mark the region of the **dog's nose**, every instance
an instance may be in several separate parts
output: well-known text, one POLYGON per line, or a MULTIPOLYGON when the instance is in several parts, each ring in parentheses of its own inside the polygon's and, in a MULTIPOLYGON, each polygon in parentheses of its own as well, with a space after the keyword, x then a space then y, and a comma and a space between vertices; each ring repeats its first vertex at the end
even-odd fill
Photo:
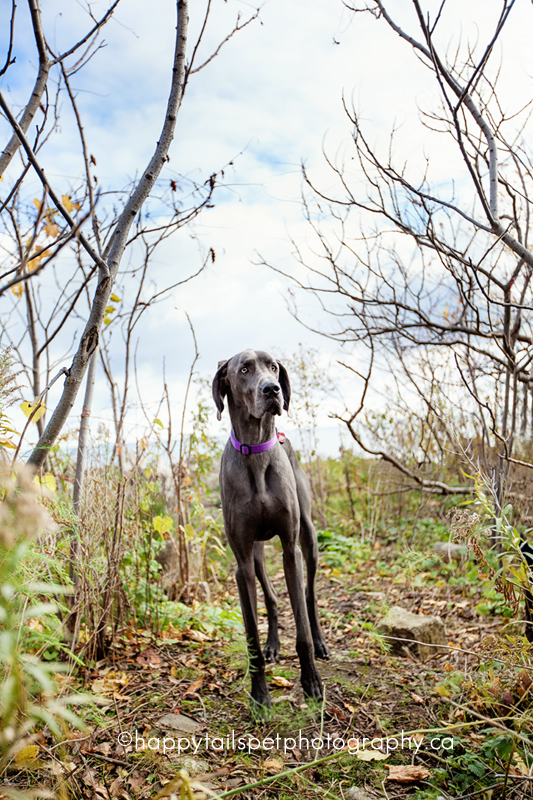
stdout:
POLYGON ((266 395, 272 397, 277 396, 280 392, 280 387, 277 383, 271 382, 266 382, 262 387, 262 392, 266 395))

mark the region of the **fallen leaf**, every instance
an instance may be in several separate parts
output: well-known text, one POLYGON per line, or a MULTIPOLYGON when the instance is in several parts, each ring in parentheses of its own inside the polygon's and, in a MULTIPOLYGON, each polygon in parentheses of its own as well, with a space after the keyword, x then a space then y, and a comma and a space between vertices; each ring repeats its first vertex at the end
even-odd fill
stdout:
POLYGON ((31 764, 37 758, 40 749, 38 745, 29 745, 22 748, 15 756, 15 762, 18 768, 22 768, 31 764))
POLYGON ((109 789, 109 794, 113 797, 118 797, 120 793, 124 783, 122 778, 118 777, 110 784, 109 789))
POLYGON ((201 631, 195 630, 188 628, 184 629, 184 635, 188 638, 194 641, 202 643, 203 642, 210 641, 210 637, 206 634, 202 633, 201 631))
POLYGON ((147 649, 143 651, 137 656, 136 661, 139 665, 150 666, 155 667, 160 665, 162 660, 160 656, 151 648, 147 648, 147 649))
POLYGON ((281 676, 273 676, 271 679, 271 683, 276 686, 284 688, 290 688, 294 686, 294 683, 281 676))
POLYGON ((377 750, 360 750, 355 753, 357 759, 363 761, 384 760, 388 758, 389 754, 384 754, 377 750))
POLYGON ((530 776, 530 773, 529 769, 519 754, 515 753, 513 755, 513 759, 515 770, 515 774, 530 776))
POLYGON ((31 630, 40 631, 38 632, 43 632, 45 629, 41 622, 37 619, 35 618, 31 618, 26 621, 26 623, 27 627, 31 630))
POLYGON ((394 780, 403 783, 409 783, 427 779, 431 772, 426 768, 422 766, 412 765, 386 765, 389 770, 388 780, 394 780))
POLYGON ((412 693, 411 696, 412 698, 416 703, 423 704, 425 703, 425 700, 419 695, 415 693, 412 693))
POLYGON ((203 686, 203 677, 193 683, 186 691, 184 696, 195 693, 199 689, 203 686))
POLYGON ((263 764, 264 767, 270 771, 274 772, 278 772, 282 770, 284 766, 283 762, 281 760, 274 758, 268 758, 263 764))
POLYGON ((125 672, 113 672, 111 671, 105 676, 94 681, 91 685, 93 692, 100 694, 113 694, 119 690, 121 686, 126 686, 129 682, 129 678, 125 672))

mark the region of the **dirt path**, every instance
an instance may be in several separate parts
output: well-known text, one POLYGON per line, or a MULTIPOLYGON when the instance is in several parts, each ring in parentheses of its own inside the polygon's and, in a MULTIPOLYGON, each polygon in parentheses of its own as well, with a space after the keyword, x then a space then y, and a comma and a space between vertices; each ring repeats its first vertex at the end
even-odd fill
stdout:
MULTIPOLYGON (((296 795, 341 797, 352 786, 364 787, 370 797, 399 797, 430 785, 434 774, 450 756, 441 735, 425 733, 422 740, 409 732, 441 727, 446 721, 463 719, 461 712, 449 705, 451 677, 470 671, 479 659, 465 652, 449 651, 421 663, 412 657, 392 658, 368 630, 388 605, 400 605, 412 611, 442 616, 451 646, 475 652, 485 636, 501 624, 499 620, 478 617, 474 609, 480 595, 461 585, 451 586, 436 574, 410 577, 394 569, 397 553, 383 549, 352 565, 350 574, 324 565, 319 578, 319 607, 332 658, 319 664, 327 692, 324 711, 308 708, 299 685, 293 621, 280 567, 280 553, 272 548, 268 566, 279 594, 282 659, 267 670, 274 705, 272 719, 259 725, 252 722, 247 706, 248 679, 243 635, 230 626, 222 627, 208 623, 171 628, 158 643, 147 636, 118 642, 113 658, 85 675, 86 685, 102 693, 108 706, 95 714, 90 735, 71 746, 70 758, 75 767, 70 783, 77 786, 81 797, 149 798, 156 794, 181 765, 213 791, 225 792, 301 766, 315 758, 336 757, 306 770, 247 791, 242 796, 288 798, 296 795), (402 784, 387 780, 389 764, 422 766, 424 780, 402 784), (374 760, 366 760, 370 750, 374 760)), ((215 599, 221 609, 239 607, 232 582, 224 596, 215 599)), ((266 636, 266 615, 260 611, 260 627, 266 636)), ((201 608, 195 614, 202 620, 201 608)))

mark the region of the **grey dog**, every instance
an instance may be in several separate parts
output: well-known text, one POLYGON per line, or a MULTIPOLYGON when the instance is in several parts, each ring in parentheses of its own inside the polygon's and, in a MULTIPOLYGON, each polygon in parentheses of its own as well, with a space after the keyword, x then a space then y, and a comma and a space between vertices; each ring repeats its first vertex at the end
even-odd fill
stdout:
POLYGON ((279 655, 278 618, 276 594, 265 568, 264 543, 277 534, 282 542, 285 578, 296 623, 296 647, 300 662, 302 688, 309 698, 320 700, 323 696, 322 682, 314 658, 328 658, 328 649, 319 624, 314 583, 318 560, 317 536, 312 521, 309 483, 288 440, 275 430, 275 416, 289 410, 291 391, 288 373, 282 364, 264 351, 246 350, 220 363, 213 382, 213 396, 220 420, 226 397, 232 425, 232 433, 223 453, 220 472, 221 496, 226 535, 237 562, 236 578, 248 644, 252 680, 251 699, 252 712, 263 717, 272 706, 265 676, 265 661, 276 661, 279 655), (268 635, 265 649, 261 652, 257 620, 256 575, 263 589, 268 617, 268 635), (302 557, 298 541, 301 545, 307 568, 307 589, 305 593, 302 557))

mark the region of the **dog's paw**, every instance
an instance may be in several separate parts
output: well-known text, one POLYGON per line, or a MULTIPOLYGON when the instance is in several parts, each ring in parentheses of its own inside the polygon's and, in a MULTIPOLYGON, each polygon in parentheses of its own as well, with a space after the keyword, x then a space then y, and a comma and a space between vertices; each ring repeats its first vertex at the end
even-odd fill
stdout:
POLYGON ((263 650, 263 654, 264 658, 267 663, 274 663, 278 661, 280 650, 280 646, 279 641, 268 642, 268 639, 263 650))
POLYGON ((314 642, 314 650, 315 658, 325 660, 329 660, 329 651, 325 641, 322 639, 314 642))
POLYGON ((252 718, 255 722, 268 721, 272 716, 272 705, 270 695, 266 686, 260 690, 256 687, 252 688, 251 700, 250 705, 250 710, 252 718))
POLYGON ((301 681, 305 696, 311 700, 322 701, 323 699, 323 690, 322 681, 317 671, 313 671, 304 676, 302 674, 301 681))

